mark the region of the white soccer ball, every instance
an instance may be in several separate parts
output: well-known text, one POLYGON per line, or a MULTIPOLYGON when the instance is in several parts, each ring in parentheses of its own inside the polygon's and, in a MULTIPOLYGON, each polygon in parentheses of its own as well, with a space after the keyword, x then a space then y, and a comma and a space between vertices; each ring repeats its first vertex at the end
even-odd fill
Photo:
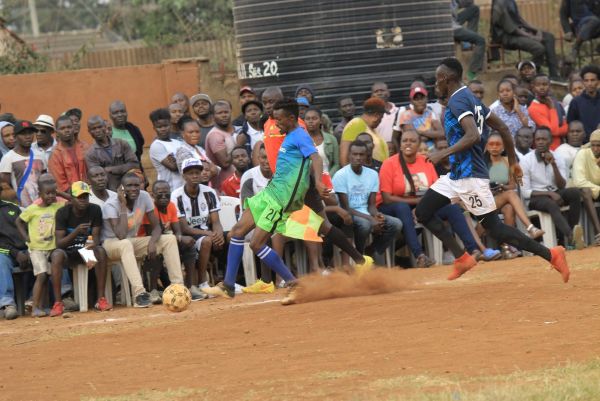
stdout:
POLYGON ((165 307, 170 311, 175 312, 182 312, 188 308, 192 301, 192 297, 190 292, 188 288, 181 284, 170 284, 164 291, 162 297, 162 302, 165 307))

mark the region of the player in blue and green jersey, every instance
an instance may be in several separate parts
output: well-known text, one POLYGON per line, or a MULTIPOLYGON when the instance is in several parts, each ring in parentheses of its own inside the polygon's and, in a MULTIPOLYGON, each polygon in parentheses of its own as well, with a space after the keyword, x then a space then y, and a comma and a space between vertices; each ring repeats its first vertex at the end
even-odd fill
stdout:
POLYGON ((312 168, 317 190, 322 197, 328 197, 329 190, 321 182, 323 163, 310 136, 298 123, 298 105, 294 99, 285 99, 276 103, 273 110, 273 116, 279 129, 286 134, 277 158, 277 169, 272 179, 262 192, 246 200, 246 207, 240 219, 228 234, 230 241, 228 252, 226 274, 223 282, 214 287, 203 289, 206 294, 229 297, 234 297, 235 281, 243 253, 244 237, 254 228, 254 232, 250 244, 251 249, 266 265, 282 277, 286 283, 295 283, 295 278, 279 256, 266 243, 275 232, 285 233, 286 222, 292 212, 302 209, 306 192, 309 186, 309 173, 312 168))

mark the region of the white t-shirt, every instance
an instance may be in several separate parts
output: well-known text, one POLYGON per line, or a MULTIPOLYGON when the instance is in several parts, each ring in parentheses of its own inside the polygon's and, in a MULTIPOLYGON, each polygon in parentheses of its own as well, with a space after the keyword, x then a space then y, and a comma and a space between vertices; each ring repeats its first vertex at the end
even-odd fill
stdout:
POLYGON ((266 187, 270 180, 269 178, 264 177, 260 170, 260 166, 256 166, 244 172, 240 180, 241 198, 244 194, 243 190, 244 186, 248 180, 252 180, 252 195, 256 195, 260 192, 266 187))
POLYGON ((566 165, 569 170, 569 177, 563 177, 566 178, 571 178, 571 171, 574 160, 576 155, 580 148, 574 147, 568 143, 564 143, 557 147, 553 152, 558 155, 562 158, 566 165))
POLYGON ((393 108, 389 110, 389 114, 384 114, 382 119, 379 125, 376 130, 379 135, 387 142, 392 142, 393 130, 394 122, 398 108, 392 104, 393 108))
POLYGON ((323 163, 323 172, 329 172, 329 167, 330 163, 328 158, 325 152, 324 146, 324 142, 320 143, 322 144, 316 146, 319 155, 322 159, 323 163))
POLYGON ((355 174, 350 165, 347 165, 336 172, 333 178, 333 185, 335 193, 343 193, 347 195, 348 199, 349 207, 365 214, 369 214, 368 207, 368 201, 371 194, 379 192, 379 177, 377 171, 364 167, 362 169, 361 174, 355 174))
POLYGON ((171 201, 176 205, 178 218, 185 217, 190 227, 202 230, 209 230, 210 218, 210 213, 217 212, 221 209, 219 198, 214 190, 207 186, 200 184, 200 189, 197 197, 193 198, 188 195, 185 190, 185 186, 182 186, 173 191, 171 195, 171 201))
POLYGON ((157 179, 166 181, 169 183, 171 190, 179 187, 183 185, 184 181, 181 175, 178 171, 176 172, 170 170, 161 163, 170 153, 174 158, 178 150, 183 144, 181 141, 171 139, 170 141, 165 141, 157 139, 152 142, 150 149, 150 159, 157 173, 157 179))
POLYGON ((106 201, 104 201, 96 196, 93 191, 93 189, 90 193, 90 195, 89 199, 90 203, 95 204, 101 207, 102 208, 106 202, 117 200, 118 200, 118 196, 116 192, 107 189, 108 197, 106 201))
MULTIPOLYGON (((20 205, 25 208, 32 204, 39 197, 38 184, 38 180, 41 174, 48 169, 42 154, 32 148, 31 151, 33 152, 32 167, 22 190, 20 198, 20 205)), ((0 161, 0 173, 11 173, 11 187, 17 192, 19 184, 26 172, 29 161, 29 156, 23 156, 17 153, 12 149, 4 155, 0 161)))
MULTIPOLYGON (((128 225, 127 238, 132 238, 136 237, 145 215, 154 210, 154 204, 151 197, 147 192, 142 190, 134 203, 132 210, 127 209, 127 219, 128 225)), ((107 201, 102 207, 103 221, 102 238, 104 239, 117 238, 110 223, 109 219, 119 218, 121 206, 117 196, 107 201)))

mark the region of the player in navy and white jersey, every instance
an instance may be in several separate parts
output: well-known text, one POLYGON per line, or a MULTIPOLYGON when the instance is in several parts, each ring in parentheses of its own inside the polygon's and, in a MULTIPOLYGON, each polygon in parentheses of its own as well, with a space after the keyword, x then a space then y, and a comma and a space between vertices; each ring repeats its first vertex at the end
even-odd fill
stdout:
POLYGON ((503 224, 498 217, 493 194, 490 189, 488 171, 483 155, 488 126, 500 132, 508 157, 511 175, 520 183, 522 176, 522 170, 518 164, 512 137, 506 125, 473 95, 461 82, 463 70, 459 61, 455 58, 445 58, 436 69, 436 90, 439 96, 446 96, 449 100, 445 114, 445 130, 449 148, 432 153, 429 158, 434 165, 449 156, 451 166, 449 174, 440 177, 428 190, 416 207, 416 215, 419 222, 436 235, 455 256, 454 268, 448 279, 456 279, 476 265, 477 261, 460 246, 451 233, 435 213, 452 201, 459 201, 478 219, 489 235, 499 243, 507 243, 538 255, 549 261, 555 269, 561 273, 564 282, 569 281, 569 271, 564 248, 560 246, 549 249, 515 228, 503 224))

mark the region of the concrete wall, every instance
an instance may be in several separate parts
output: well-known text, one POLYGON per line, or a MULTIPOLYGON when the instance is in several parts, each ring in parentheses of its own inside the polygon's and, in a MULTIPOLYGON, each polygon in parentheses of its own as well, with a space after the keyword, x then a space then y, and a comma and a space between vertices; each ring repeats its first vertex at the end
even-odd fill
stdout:
MULTIPOLYGON (((12 112, 17 118, 33 120, 40 114, 49 114, 55 118, 69 108, 77 107, 83 110, 82 138, 91 143, 92 139, 87 132, 87 117, 98 114, 108 119, 108 107, 112 100, 120 99, 125 102, 129 115, 129 120, 140 127, 149 146, 155 135, 148 117, 150 111, 168 104, 173 93, 181 91, 191 96, 200 90, 201 65, 209 63, 204 59, 170 60, 159 64, 112 68, 92 69, 46 73, 0 76, 0 96, 1 112, 12 112)), ((211 79, 209 75, 205 80, 206 87, 211 79)), ((212 96, 219 97, 215 92, 212 96)))

